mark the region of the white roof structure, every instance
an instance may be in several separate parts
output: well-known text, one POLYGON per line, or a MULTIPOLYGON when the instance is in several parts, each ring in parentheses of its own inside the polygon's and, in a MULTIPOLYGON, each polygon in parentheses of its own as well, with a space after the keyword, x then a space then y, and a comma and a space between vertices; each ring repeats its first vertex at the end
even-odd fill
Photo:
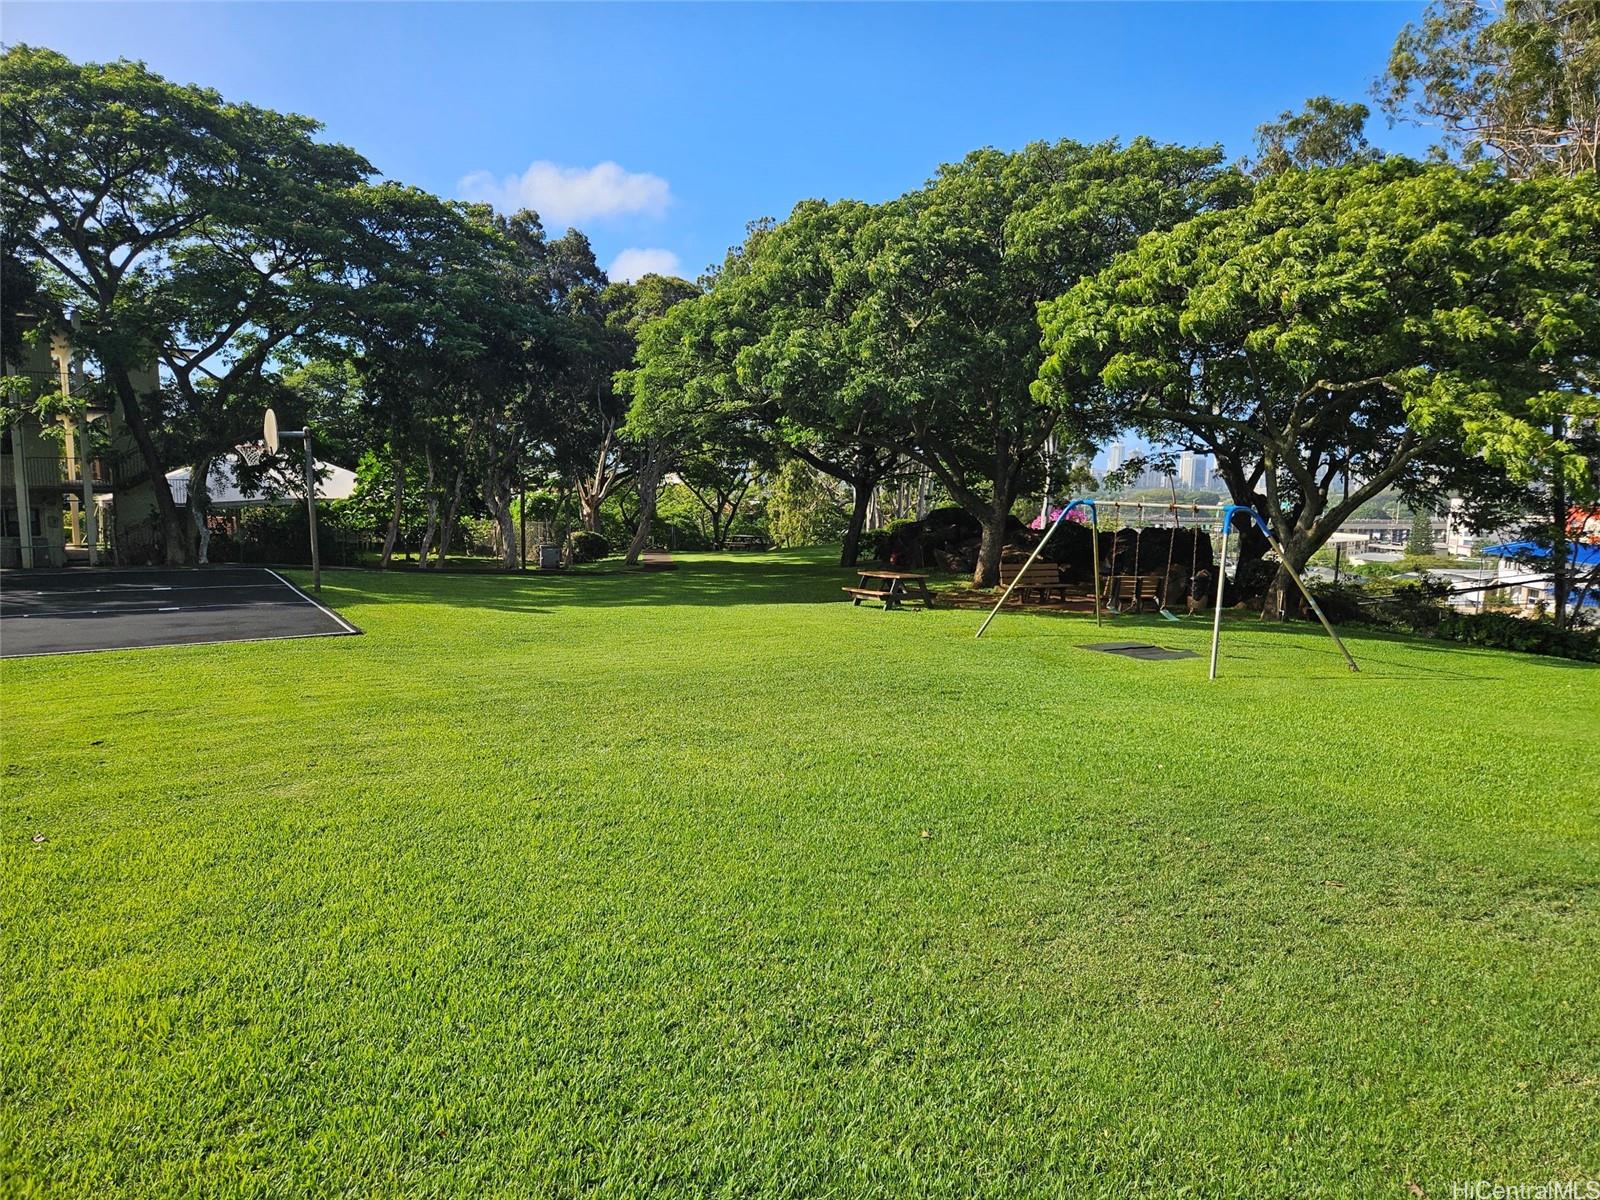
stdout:
MULTIPOLYGON (((299 469, 276 468, 268 472, 261 486, 247 491, 237 480, 236 465, 240 458, 252 454, 259 457, 260 449, 253 447, 241 447, 236 453, 213 461, 207 475, 207 492, 211 509, 239 508, 260 505, 283 505, 304 503, 299 469)), ((322 500, 348 499, 355 491, 356 477, 352 470, 318 460, 316 464, 317 476, 317 499, 322 500)), ((175 503, 187 504, 191 470, 185 467, 166 473, 175 503)))

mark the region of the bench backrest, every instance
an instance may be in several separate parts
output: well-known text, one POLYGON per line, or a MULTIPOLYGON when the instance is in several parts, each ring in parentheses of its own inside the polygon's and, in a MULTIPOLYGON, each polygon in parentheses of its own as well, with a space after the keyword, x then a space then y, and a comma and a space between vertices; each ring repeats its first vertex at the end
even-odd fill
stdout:
POLYGON ((1055 584, 1061 582, 1061 570, 1058 564, 1041 561, 1036 561, 1024 569, 1024 563, 1002 561, 1000 565, 1000 583, 1007 585, 1020 578, 1022 584, 1055 584))

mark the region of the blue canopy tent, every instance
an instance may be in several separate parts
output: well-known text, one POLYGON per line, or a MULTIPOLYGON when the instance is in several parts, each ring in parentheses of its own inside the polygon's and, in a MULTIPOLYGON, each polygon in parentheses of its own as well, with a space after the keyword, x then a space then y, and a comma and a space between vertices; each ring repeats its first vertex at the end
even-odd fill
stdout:
MULTIPOLYGON (((1522 540, 1486 547, 1479 552, 1483 556, 1532 562, 1551 559, 1554 549, 1549 545, 1532 541, 1522 540)), ((1568 542, 1568 562, 1571 567, 1579 569, 1600 567, 1600 544, 1568 542)), ((1600 606, 1600 596, 1593 591, 1583 590, 1570 593, 1568 602, 1571 607, 1585 606, 1590 607, 1600 606)), ((1552 582, 1548 590, 1553 596, 1554 586, 1552 582)))

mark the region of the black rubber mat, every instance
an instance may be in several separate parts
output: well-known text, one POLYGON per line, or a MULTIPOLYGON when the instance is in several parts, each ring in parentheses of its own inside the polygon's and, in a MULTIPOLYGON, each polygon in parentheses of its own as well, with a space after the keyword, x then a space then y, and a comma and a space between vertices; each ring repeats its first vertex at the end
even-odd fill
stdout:
POLYGON ((1083 645, 1084 649, 1122 655, 1128 657, 1143 660, 1161 660, 1195 658, 1199 655, 1191 650, 1167 648, 1145 643, 1098 643, 1083 645))

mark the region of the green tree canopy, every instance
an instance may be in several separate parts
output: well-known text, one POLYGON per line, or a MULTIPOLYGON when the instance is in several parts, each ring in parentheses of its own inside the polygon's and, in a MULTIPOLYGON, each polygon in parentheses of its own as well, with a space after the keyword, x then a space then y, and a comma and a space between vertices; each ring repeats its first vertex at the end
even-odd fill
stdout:
POLYGON ((1435 0, 1418 22, 1407 25, 1397 39, 1376 94, 1392 118, 1431 124, 1442 131, 1438 153, 1471 162, 1489 156, 1509 175, 1518 178, 1547 173, 1568 174, 1600 168, 1600 4, 1595 0, 1435 0))
POLYGON ((1257 176, 1275 174, 1288 169, 1336 166, 1380 160, 1383 153, 1371 146, 1365 135, 1365 125, 1371 111, 1361 103, 1339 103, 1326 96, 1310 98, 1299 113, 1284 110, 1276 120, 1258 125, 1255 138, 1256 157, 1249 169, 1257 176))
POLYGON ((316 121, 222 100, 213 90, 171 84, 135 62, 77 65, 53 51, 18 45, 0 57, 0 120, 7 132, 0 146, 0 214, 21 255, 40 266, 44 285, 75 316, 74 342, 97 359, 117 396, 156 493, 169 561, 187 561, 192 551, 164 478, 171 454, 158 443, 164 399, 186 414, 180 432, 204 441, 227 436, 206 425, 257 379, 274 350, 329 308, 322 288, 336 285, 346 260, 348 194, 373 171, 353 150, 315 140, 316 121), (167 369, 173 397, 137 395, 130 374, 159 357, 167 369))
POLYGON ((1557 406, 1576 419, 1593 419, 1592 355, 1600 340, 1596 261, 1600 240, 1593 180, 1514 183, 1488 174, 1391 160, 1373 166, 1287 173, 1264 181, 1249 204, 1145 237, 1135 249, 1040 312, 1049 355, 1036 388, 1043 400, 1087 377, 1104 387, 1108 419, 1158 439, 1212 452, 1235 500, 1260 505, 1297 568, 1367 499, 1397 485, 1418 496, 1473 482, 1485 465, 1555 463, 1575 487, 1588 465, 1543 426, 1545 407, 1557 406))

